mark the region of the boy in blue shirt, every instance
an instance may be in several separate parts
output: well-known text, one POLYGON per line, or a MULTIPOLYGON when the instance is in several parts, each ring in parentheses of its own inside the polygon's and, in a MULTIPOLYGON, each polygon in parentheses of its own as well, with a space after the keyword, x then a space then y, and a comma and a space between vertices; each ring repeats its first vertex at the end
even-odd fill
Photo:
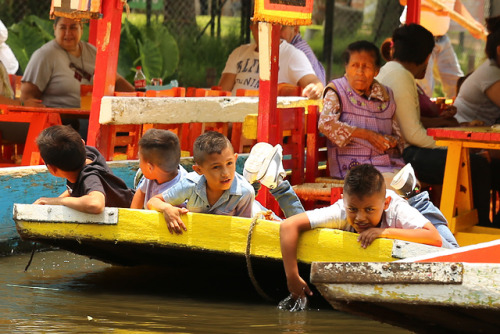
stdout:
POLYGON ((146 208, 147 203, 152 197, 165 191, 174 185, 187 175, 187 171, 179 164, 180 162, 181 151, 178 137, 171 131, 159 129, 151 129, 146 131, 139 141, 139 166, 142 172, 143 177, 137 186, 136 192, 132 201, 131 208, 140 209, 146 208))
POLYGON ((287 217, 304 211, 303 207, 287 181, 283 181, 285 174, 281 164, 281 152, 278 147, 274 148, 270 145, 262 142, 256 148, 264 148, 261 155, 255 154, 257 150, 253 149, 245 166, 250 168, 247 179, 236 173, 236 162, 237 156, 229 140, 222 134, 211 131, 200 135, 194 143, 193 156, 195 163, 193 167, 195 172, 190 173, 176 184, 166 191, 151 198, 147 204, 148 209, 156 210, 163 213, 170 232, 181 234, 186 228, 180 216, 186 212, 204 213, 245 217, 252 217, 254 212, 259 211, 263 208, 254 208, 255 190, 247 180, 256 181, 262 180, 264 185, 268 186, 287 217), (182 205, 186 203, 185 207, 177 207, 182 205))

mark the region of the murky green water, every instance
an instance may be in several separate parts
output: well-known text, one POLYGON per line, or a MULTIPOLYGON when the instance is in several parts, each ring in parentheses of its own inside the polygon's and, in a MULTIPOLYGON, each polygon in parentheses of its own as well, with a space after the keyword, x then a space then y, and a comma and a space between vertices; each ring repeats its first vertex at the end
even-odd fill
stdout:
MULTIPOLYGON (((233 288, 225 290, 223 285, 195 287, 194 283, 182 281, 182 276, 168 271, 141 267, 116 267, 63 251, 49 251, 35 254, 31 267, 24 273, 24 269, 29 259, 29 254, 0 257, 0 332, 5 333, 188 333, 367 333, 408 333, 401 329, 362 318, 355 317, 328 309, 315 310, 293 313, 278 310, 275 305, 264 302, 252 291, 240 291, 233 288)), ((196 279, 202 283, 204 278, 201 272, 196 279)))

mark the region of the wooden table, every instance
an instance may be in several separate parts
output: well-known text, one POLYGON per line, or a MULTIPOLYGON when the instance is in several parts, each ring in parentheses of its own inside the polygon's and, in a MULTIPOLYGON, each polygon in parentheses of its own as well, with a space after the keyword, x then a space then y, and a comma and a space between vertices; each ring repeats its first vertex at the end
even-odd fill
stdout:
POLYGON ((0 105, 0 122, 12 122, 29 123, 29 127, 24 149, 21 165, 37 165, 41 163, 39 151, 35 141, 37 137, 43 129, 53 125, 61 124, 61 114, 69 114, 87 116, 90 114, 90 110, 85 110, 73 108, 41 108, 21 106, 5 105, 0 105))
POLYGON ((477 212, 473 207, 471 176, 469 153, 469 148, 490 149, 500 149, 500 129, 493 129, 490 127, 477 127, 473 128, 432 128, 427 130, 427 133, 435 138, 437 145, 448 147, 440 209, 448 221, 450 229, 454 234, 461 232, 492 233, 490 228, 485 228, 475 227, 478 221, 477 212))

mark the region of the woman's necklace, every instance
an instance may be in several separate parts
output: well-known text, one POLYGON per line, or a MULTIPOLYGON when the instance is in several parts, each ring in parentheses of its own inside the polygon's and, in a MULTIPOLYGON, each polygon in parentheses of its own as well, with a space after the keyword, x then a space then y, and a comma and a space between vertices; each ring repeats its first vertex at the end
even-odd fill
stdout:
POLYGON ((69 67, 75 72, 74 77, 80 82, 81 82, 83 78, 90 82, 91 80, 91 74, 85 71, 83 59, 83 49, 80 44, 79 42, 78 44, 79 49, 80 47, 80 55, 81 67, 79 67, 75 64, 72 61, 70 53, 65 49, 63 47, 63 49, 66 53, 68 57, 69 63, 70 61, 69 67))

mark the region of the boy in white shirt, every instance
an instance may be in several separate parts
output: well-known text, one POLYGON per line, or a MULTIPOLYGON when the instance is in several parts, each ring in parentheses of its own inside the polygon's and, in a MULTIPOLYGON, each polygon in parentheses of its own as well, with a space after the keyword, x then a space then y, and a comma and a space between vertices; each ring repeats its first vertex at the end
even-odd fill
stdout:
POLYGON ((406 201, 394 192, 386 189, 384 179, 381 173, 371 165, 364 164, 351 169, 345 178, 343 199, 328 207, 305 212, 291 217, 282 222, 280 226, 280 237, 281 249, 287 280, 288 288, 293 298, 297 299, 312 294, 307 284, 299 275, 297 264, 297 245, 300 234, 305 231, 316 228, 324 227, 337 229, 359 233, 358 240, 363 248, 367 247, 377 238, 384 238, 397 239, 427 244, 441 247, 442 241, 438 231, 432 224, 406 201))

